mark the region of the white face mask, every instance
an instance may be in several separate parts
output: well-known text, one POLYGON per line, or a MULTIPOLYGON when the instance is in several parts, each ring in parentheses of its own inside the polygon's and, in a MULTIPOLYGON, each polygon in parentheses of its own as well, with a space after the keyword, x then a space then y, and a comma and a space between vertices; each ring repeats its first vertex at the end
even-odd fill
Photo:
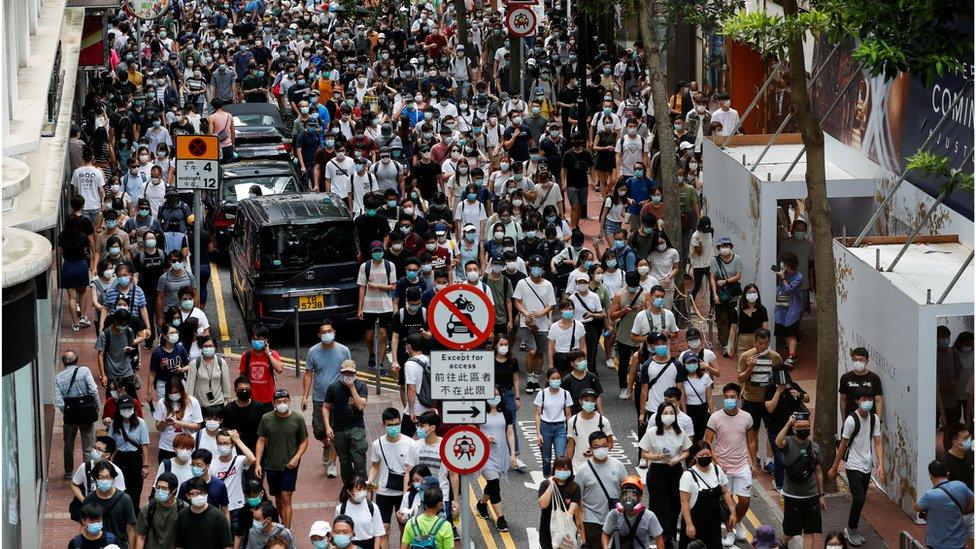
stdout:
POLYGON ((191 458, 192 450, 184 449, 177 449, 176 452, 178 458, 182 461, 187 461, 191 458))
POLYGON ((656 247, 657 251, 662 252, 663 252, 667 249, 667 245, 663 243, 656 245, 656 247))
POLYGON ((275 405, 275 409, 277 413, 283 414, 287 413, 289 409, 289 404, 285 403, 283 403, 275 405))
POLYGON ((863 372, 866 368, 866 362, 855 360, 856 361, 852 361, 853 369, 858 372, 863 372))
POLYGON ((667 426, 671 426, 675 421, 675 415, 671 414, 662 414, 661 416, 661 420, 663 424, 667 426))
POLYGON ((128 419, 132 417, 134 413, 134 409, 123 409, 125 410, 120 410, 120 414, 122 418, 128 419))
POLYGON ((198 496, 191 497, 190 500, 191 505, 195 507, 202 507, 206 505, 208 501, 208 495, 196 495, 198 496))
POLYGON ((750 292, 746 294, 746 300, 750 303, 755 303, 759 298, 759 294, 755 292, 750 292))
POLYGON ((475 282, 480 278, 480 274, 476 271, 470 271, 466 273, 466 277, 469 282, 475 282))
POLYGON ((503 355, 507 355, 507 354, 509 350, 509 346, 505 345, 501 345, 496 348, 498 354, 503 355))
POLYGON ((206 429, 212 431, 217 430, 220 426, 220 421, 216 420, 206 420, 205 425, 206 425, 206 429))
POLYGON ((643 265, 637 267, 637 272, 638 270, 639 274, 643 276, 648 274, 649 272, 649 267, 645 265, 643 265))

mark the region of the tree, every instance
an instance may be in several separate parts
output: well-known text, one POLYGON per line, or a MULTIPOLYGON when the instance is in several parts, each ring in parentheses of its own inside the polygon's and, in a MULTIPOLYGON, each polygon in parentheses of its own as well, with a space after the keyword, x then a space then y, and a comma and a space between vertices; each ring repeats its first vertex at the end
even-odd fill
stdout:
POLYGON ((788 60, 791 79, 791 99, 794 116, 806 149, 806 179, 809 221, 813 231, 813 250, 816 286, 823 290, 816 293, 817 315, 817 393, 814 438, 823 451, 825 463, 833 461, 837 405, 837 361, 838 357, 837 306, 836 281, 829 206, 826 191, 823 130, 812 110, 805 71, 803 41, 809 32, 815 36, 826 31, 835 41, 851 35, 859 41, 853 55, 873 74, 892 78, 904 70, 920 75, 929 82, 946 71, 960 69, 964 46, 954 27, 955 13, 962 13, 963 4, 957 0, 899 0, 875 2, 848 2, 844 0, 812 0, 808 9, 802 11, 795 0, 781 0, 784 16, 773 16, 762 12, 738 13, 724 21, 722 34, 754 46, 763 54, 788 60))

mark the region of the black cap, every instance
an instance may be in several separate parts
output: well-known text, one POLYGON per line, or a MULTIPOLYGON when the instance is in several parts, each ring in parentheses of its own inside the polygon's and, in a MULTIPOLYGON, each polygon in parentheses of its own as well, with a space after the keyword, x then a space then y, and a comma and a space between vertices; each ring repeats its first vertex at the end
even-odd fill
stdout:
POLYGON ((691 327, 687 329, 685 335, 685 339, 701 339, 701 335, 700 331, 696 328, 691 327))
POLYGON ((590 388, 587 388, 582 391, 580 398, 584 398, 589 397, 598 398, 598 394, 594 389, 590 388))

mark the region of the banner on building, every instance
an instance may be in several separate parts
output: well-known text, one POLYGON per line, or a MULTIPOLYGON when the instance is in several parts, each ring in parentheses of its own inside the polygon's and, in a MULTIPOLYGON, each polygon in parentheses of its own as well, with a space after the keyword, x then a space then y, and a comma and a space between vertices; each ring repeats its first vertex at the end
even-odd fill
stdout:
POLYGON ((107 57, 108 47, 106 41, 106 37, 104 16, 100 14, 96 15, 87 14, 84 19, 80 51, 79 56, 79 67, 102 67, 107 66, 107 57))

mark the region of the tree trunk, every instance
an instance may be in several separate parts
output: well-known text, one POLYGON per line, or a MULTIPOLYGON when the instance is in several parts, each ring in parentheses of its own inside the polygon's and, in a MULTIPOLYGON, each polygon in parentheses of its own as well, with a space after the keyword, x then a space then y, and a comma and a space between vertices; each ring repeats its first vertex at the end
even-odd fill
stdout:
MULTIPOLYGON (((835 264, 833 255, 830 210, 826 190, 824 139, 822 130, 811 108, 801 34, 789 41, 789 66, 791 78, 791 96, 795 119, 806 149, 806 174, 808 214, 813 233, 813 251, 816 287, 817 366, 814 439, 821 447, 825 464, 831 464, 834 458, 837 417, 837 392, 838 330, 835 264)), ((784 0, 782 4, 787 18, 795 17, 798 11, 796 0, 784 0)), ((827 482, 832 489, 834 482, 827 482)))
MULTIPOLYGON (((658 9, 656 1, 652 0, 647 2, 638 1, 634 3, 641 38, 645 46, 646 67, 648 71, 656 122, 655 130, 660 153, 660 166, 655 178, 662 187, 665 207, 665 231, 681 257, 683 255, 680 220, 680 200, 678 192, 676 146, 673 128, 670 118, 666 85, 666 72, 662 62, 662 52, 656 29, 656 16, 658 9)), ((679 261, 679 270, 672 283, 684 294, 684 265, 679 261)), ((676 293, 675 302, 678 303, 680 296, 676 293)))

